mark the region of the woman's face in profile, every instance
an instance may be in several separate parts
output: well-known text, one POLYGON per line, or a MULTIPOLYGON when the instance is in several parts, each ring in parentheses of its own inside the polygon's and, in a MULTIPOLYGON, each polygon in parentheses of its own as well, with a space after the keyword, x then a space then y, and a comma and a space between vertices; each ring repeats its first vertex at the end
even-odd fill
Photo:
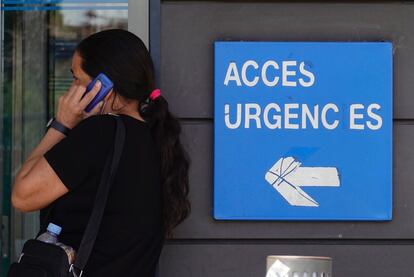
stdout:
POLYGON ((72 71, 73 78, 73 82, 74 84, 79 86, 80 85, 87 87, 88 85, 92 80, 92 78, 88 75, 81 69, 81 65, 82 59, 79 54, 75 52, 72 58, 71 73, 72 71))
MULTIPOLYGON (((73 76, 73 80, 72 84, 74 84, 78 86, 83 86, 86 88, 93 79, 93 78, 89 76, 86 72, 83 71, 81 67, 82 59, 80 55, 76 52, 75 52, 72 58, 72 60, 71 71, 73 76)), ((101 110, 101 113, 107 113, 112 112, 112 108, 111 105, 105 105, 108 100, 109 102, 112 96, 112 89, 109 93, 105 98, 105 103, 101 110)), ((115 103, 115 108, 119 105, 115 103)))

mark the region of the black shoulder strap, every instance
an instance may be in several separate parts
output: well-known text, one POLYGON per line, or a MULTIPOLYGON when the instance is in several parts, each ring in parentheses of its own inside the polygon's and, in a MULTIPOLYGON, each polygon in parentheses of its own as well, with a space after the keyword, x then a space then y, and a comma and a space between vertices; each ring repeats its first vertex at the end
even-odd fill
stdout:
POLYGON ((120 159, 123 148, 125 137, 125 126, 122 120, 119 116, 114 116, 116 120, 116 130, 114 146, 112 153, 113 154, 108 156, 97 192, 93 209, 84 234, 79 248, 73 268, 72 267, 74 276, 81 276, 92 251, 100 226, 106 204, 109 191, 114 179, 120 159))

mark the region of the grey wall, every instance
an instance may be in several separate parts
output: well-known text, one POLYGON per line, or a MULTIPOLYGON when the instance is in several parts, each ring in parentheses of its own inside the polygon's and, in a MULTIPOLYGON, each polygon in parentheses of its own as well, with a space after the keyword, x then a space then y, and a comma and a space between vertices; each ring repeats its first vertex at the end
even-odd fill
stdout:
POLYGON ((333 256, 333 277, 366 276, 414 276, 410 269, 411 255, 414 251, 414 204, 414 180, 411 176, 414 166, 414 101, 414 5, 409 3, 391 2, 347 2, 312 3, 265 1, 162 1, 160 7, 160 13, 152 12, 161 16, 159 21, 151 20, 152 24, 160 24, 160 35, 152 37, 151 43, 159 52, 153 54, 162 57, 157 65, 161 78, 160 86, 167 97, 173 110, 182 120, 184 132, 183 137, 192 159, 191 178, 191 197, 193 208, 192 214, 176 231, 176 238, 166 243, 161 260, 160 272, 162 277, 210 276, 265 277, 265 256, 279 254, 333 256), (215 221, 212 217, 212 200, 213 79, 213 44, 214 40, 310 41, 392 41, 394 46, 394 97, 393 220, 389 222, 325 222, 215 221))

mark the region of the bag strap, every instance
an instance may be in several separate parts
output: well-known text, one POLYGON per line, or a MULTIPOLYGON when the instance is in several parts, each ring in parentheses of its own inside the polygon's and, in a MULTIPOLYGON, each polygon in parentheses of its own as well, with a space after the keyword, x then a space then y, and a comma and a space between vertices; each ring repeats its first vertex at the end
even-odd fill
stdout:
POLYGON ((80 245, 74 264, 71 268, 74 276, 81 276, 92 251, 99 229, 106 204, 110 188, 114 180, 114 177, 117 170, 124 144, 125 136, 125 126, 122 120, 119 116, 115 115, 116 123, 116 129, 115 140, 112 155, 108 156, 97 192, 93 209, 80 245))

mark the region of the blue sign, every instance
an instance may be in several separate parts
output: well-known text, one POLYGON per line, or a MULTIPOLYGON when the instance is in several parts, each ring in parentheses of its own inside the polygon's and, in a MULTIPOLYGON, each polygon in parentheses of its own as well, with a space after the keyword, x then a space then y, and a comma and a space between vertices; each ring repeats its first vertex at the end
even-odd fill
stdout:
POLYGON ((387 42, 370 43, 268 42, 215 42, 214 154, 214 219, 247 220, 392 220, 392 44, 387 42))

